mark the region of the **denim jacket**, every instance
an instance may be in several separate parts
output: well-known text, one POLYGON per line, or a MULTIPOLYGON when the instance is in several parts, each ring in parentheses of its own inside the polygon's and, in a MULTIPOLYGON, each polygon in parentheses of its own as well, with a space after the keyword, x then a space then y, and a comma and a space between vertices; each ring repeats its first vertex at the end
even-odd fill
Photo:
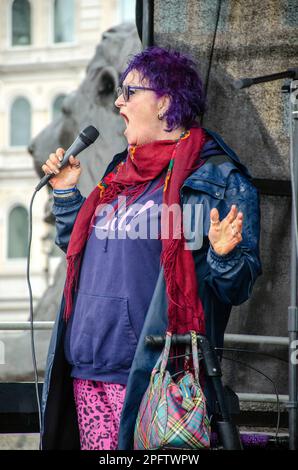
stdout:
MULTIPOLYGON (((200 247, 194 246, 193 252, 199 289, 199 295, 202 301, 206 319, 206 334, 213 347, 223 347, 224 332, 228 321, 232 306, 241 304, 250 297, 255 280, 261 273, 261 265, 259 257, 259 248, 260 218, 258 193, 245 166, 241 164, 237 156, 215 132, 205 129, 208 134, 214 138, 222 149, 222 155, 207 156, 205 163, 186 179, 181 189, 181 204, 202 205, 201 223, 202 237, 200 247), (228 254, 223 256, 217 255, 210 246, 208 236, 210 221, 210 212, 213 207, 218 208, 220 220, 227 215, 233 203, 244 213, 242 242, 228 254)), ((65 326, 63 319, 64 298, 62 298, 61 307, 55 323, 49 347, 42 398, 42 449, 79 449, 79 437, 69 364, 65 361, 63 345, 65 326)), ((163 270, 161 269, 147 314, 131 368, 126 391, 126 396, 121 418, 118 448, 124 450, 131 449, 133 445, 133 433, 139 406, 149 382, 151 372, 161 351, 152 349, 145 344, 145 336, 150 335, 164 335, 167 327, 167 302, 163 270)), ((55 198, 53 209, 57 229, 56 244, 66 252, 73 225, 85 198, 78 192, 67 198, 55 198)), ((214 397, 207 380, 205 390, 209 409, 212 413, 214 405, 214 397)), ((116 155, 105 171, 105 175, 126 156, 126 151, 116 155)), ((192 225, 194 211, 190 211, 190 225, 192 225)))

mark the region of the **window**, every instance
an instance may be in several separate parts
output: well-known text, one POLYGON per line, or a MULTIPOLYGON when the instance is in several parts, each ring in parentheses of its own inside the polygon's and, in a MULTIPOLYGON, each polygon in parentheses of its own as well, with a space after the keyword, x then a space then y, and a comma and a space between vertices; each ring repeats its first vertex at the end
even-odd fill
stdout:
POLYGON ((15 206, 11 211, 9 215, 8 228, 8 258, 22 258, 26 257, 27 253, 28 241, 28 213, 26 209, 22 206, 15 206))
POLYGON ((54 0, 54 42, 56 43, 69 42, 73 41, 74 33, 74 0, 54 0))
POLYGON ((20 46, 27 45, 31 44, 31 11, 30 4, 28 0, 14 0, 12 6, 12 46, 20 46))
POLYGON ((23 97, 18 97, 13 103, 11 108, 10 131, 10 146, 24 146, 28 145, 31 138, 31 107, 29 101, 23 97))
POLYGON ((54 100, 52 110, 52 112, 53 120, 61 114, 62 106, 64 99, 66 95, 64 94, 59 94, 54 100))
POLYGON ((120 22, 135 22, 136 8, 136 0, 118 0, 119 2, 120 22))

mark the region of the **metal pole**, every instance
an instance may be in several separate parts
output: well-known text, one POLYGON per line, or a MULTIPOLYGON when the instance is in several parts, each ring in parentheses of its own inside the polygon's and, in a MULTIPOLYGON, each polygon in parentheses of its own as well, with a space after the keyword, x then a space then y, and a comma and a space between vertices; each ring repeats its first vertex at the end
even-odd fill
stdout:
POLYGON ((291 286, 290 295, 291 303, 288 309, 288 324, 289 346, 289 400, 288 404, 289 420, 289 446, 290 450, 296 450, 298 447, 297 417, 298 407, 298 402, 297 361, 294 360, 295 356, 293 353, 297 348, 298 317, 297 302, 297 227, 298 214, 297 212, 298 204, 297 198, 298 166, 298 157, 297 153, 298 147, 298 137, 296 121, 298 117, 296 114, 297 105, 296 90, 298 87, 298 81, 292 80, 290 85, 289 102, 290 114, 289 118, 290 122, 290 161, 292 173, 292 229, 291 234, 292 238, 291 251, 291 286))
POLYGON ((225 345, 230 343, 231 344, 236 343, 265 345, 266 344, 273 345, 284 346, 288 347, 289 343, 289 337, 267 336, 259 335, 237 334, 224 334, 224 341, 225 345))
POLYGON ((152 0, 143 0, 143 7, 142 34, 142 44, 144 49, 148 47, 153 45, 153 13, 154 1, 152 0))
MULTIPOLYGON (((276 403, 277 401, 277 396, 274 394, 251 393, 239 392, 235 392, 241 402, 250 402, 271 403, 276 403)), ((289 399, 289 395, 278 395, 279 402, 287 404, 289 399)))

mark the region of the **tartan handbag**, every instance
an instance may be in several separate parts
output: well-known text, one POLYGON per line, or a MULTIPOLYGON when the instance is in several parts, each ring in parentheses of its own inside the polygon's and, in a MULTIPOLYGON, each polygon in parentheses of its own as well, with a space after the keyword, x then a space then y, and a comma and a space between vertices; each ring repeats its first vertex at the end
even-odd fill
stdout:
POLYGON ((171 345, 172 333, 167 332, 165 346, 151 374, 150 382, 141 402, 136 422, 134 436, 134 450, 171 448, 196 449, 210 447, 210 425, 206 407, 206 400, 199 382, 199 367, 196 332, 191 330, 191 337, 194 371, 194 375, 188 370, 184 371, 183 376, 176 383, 166 369, 171 345))

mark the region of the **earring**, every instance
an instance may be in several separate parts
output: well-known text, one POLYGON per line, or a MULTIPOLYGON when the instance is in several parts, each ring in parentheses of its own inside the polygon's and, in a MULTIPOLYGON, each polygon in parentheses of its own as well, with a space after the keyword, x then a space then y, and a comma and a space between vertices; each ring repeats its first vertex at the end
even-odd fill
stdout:
POLYGON ((159 113, 158 114, 158 118, 159 120, 163 120, 163 114, 159 113))

